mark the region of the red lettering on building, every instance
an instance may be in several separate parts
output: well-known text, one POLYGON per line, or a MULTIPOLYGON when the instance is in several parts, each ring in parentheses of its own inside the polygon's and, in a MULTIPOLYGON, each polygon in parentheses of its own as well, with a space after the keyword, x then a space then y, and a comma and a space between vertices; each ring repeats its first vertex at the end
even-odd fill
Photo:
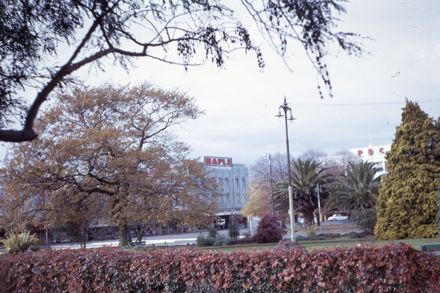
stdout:
POLYGON ((232 158, 222 157, 204 157, 204 161, 205 165, 218 166, 231 166, 233 165, 232 160, 232 158))
POLYGON ((370 156, 374 155, 374 150, 371 148, 368 149, 368 153, 370 156))
POLYGON ((357 152, 358 156, 362 156, 363 155, 363 151, 362 150, 358 150, 357 152))

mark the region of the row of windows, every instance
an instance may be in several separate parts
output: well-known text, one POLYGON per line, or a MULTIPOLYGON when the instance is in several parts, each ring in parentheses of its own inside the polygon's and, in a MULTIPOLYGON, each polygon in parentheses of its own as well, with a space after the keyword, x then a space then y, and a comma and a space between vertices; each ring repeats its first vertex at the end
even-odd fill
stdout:
MULTIPOLYGON (((230 183, 229 178, 217 178, 219 186, 222 191, 227 192, 230 190, 230 183)), ((240 186, 243 191, 247 189, 246 182, 246 178, 244 177, 241 178, 241 187, 240 185, 240 181, 238 177, 236 178, 235 179, 235 186, 232 186, 238 190, 240 190, 240 186)))
POLYGON ((236 207, 241 207, 244 205, 245 201, 245 199, 243 195, 237 194, 235 195, 235 199, 230 197, 229 194, 222 194, 217 198, 217 202, 221 208, 236 207))

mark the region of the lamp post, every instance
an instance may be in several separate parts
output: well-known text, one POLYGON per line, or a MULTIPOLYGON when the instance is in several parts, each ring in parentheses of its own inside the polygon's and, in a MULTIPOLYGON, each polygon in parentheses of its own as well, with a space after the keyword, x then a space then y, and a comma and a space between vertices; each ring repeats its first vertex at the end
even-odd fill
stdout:
POLYGON ((288 192, 289 206, 290 228, 290 239, 292 243, 296 243, 296 239, 294 237, 294 227, 295 223, 294 222, 293 197, 292 180, 291 176, 290 157, 289 143, 288 130, 288 125, 287 120, 291 121, 294 120, 291 109, 287 103, 286 98, 284 98, 284 103, 279 106, 279 113, 275 117, 284 117, 285 123, 285 131, 286 143, 287 155, 288 177, 288 192), (290 114, 288 118, 288 113, 290 114))
POLYGON ((275 214, 274 199, 273 181, 272 175, 272 171, 271 158, 270 154, 268 155, 264 154, 263 157, 268 159, 269 165, 269 174, 270 184, 271 192, 272 210, 272 214, 275 214))

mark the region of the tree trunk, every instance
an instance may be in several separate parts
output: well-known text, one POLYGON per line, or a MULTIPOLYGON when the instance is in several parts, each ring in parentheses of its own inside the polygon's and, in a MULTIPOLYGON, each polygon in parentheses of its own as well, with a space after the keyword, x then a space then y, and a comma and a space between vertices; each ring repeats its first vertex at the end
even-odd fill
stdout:
POLYGON ((128 226, 125 222, 124 224, 119 224, 119 245, 120 247, 127 246, 128 244, 128 236, 127 238, 128 230, 128 226))
POLYGON ((306 211, 308 212, 303 212, 304 219, 305 225, 306 226, 311 226, 313 223, 313 211, 306 211))
POLYGON ((146 227, 145 229, 144 225, 138 224, 137 227, 137 238, 136 242, 140 244, 142 242, 143 236, 144 238, 146 227))
POLYGON ((83 223, 80 227, 81 231, 80 229, 80 234, 81 248, 86 249, 86 245, 88 238, 87 229, 83 223))

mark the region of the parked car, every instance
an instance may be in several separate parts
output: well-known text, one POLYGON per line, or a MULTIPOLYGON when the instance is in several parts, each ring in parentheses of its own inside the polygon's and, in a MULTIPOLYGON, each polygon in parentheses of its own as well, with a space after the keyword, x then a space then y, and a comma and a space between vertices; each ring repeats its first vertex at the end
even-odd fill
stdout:
POLYGON ((348 217, 346 216, 344 216, 340 214, 335 214, 331 216, 326 220, 331 221, 344 221, 348 220, 348 217))
POLYGON ((219 218, 215 221, 215 225, 217 228, 224 229, 226 225, 226 220, 223 218, 219 218))

